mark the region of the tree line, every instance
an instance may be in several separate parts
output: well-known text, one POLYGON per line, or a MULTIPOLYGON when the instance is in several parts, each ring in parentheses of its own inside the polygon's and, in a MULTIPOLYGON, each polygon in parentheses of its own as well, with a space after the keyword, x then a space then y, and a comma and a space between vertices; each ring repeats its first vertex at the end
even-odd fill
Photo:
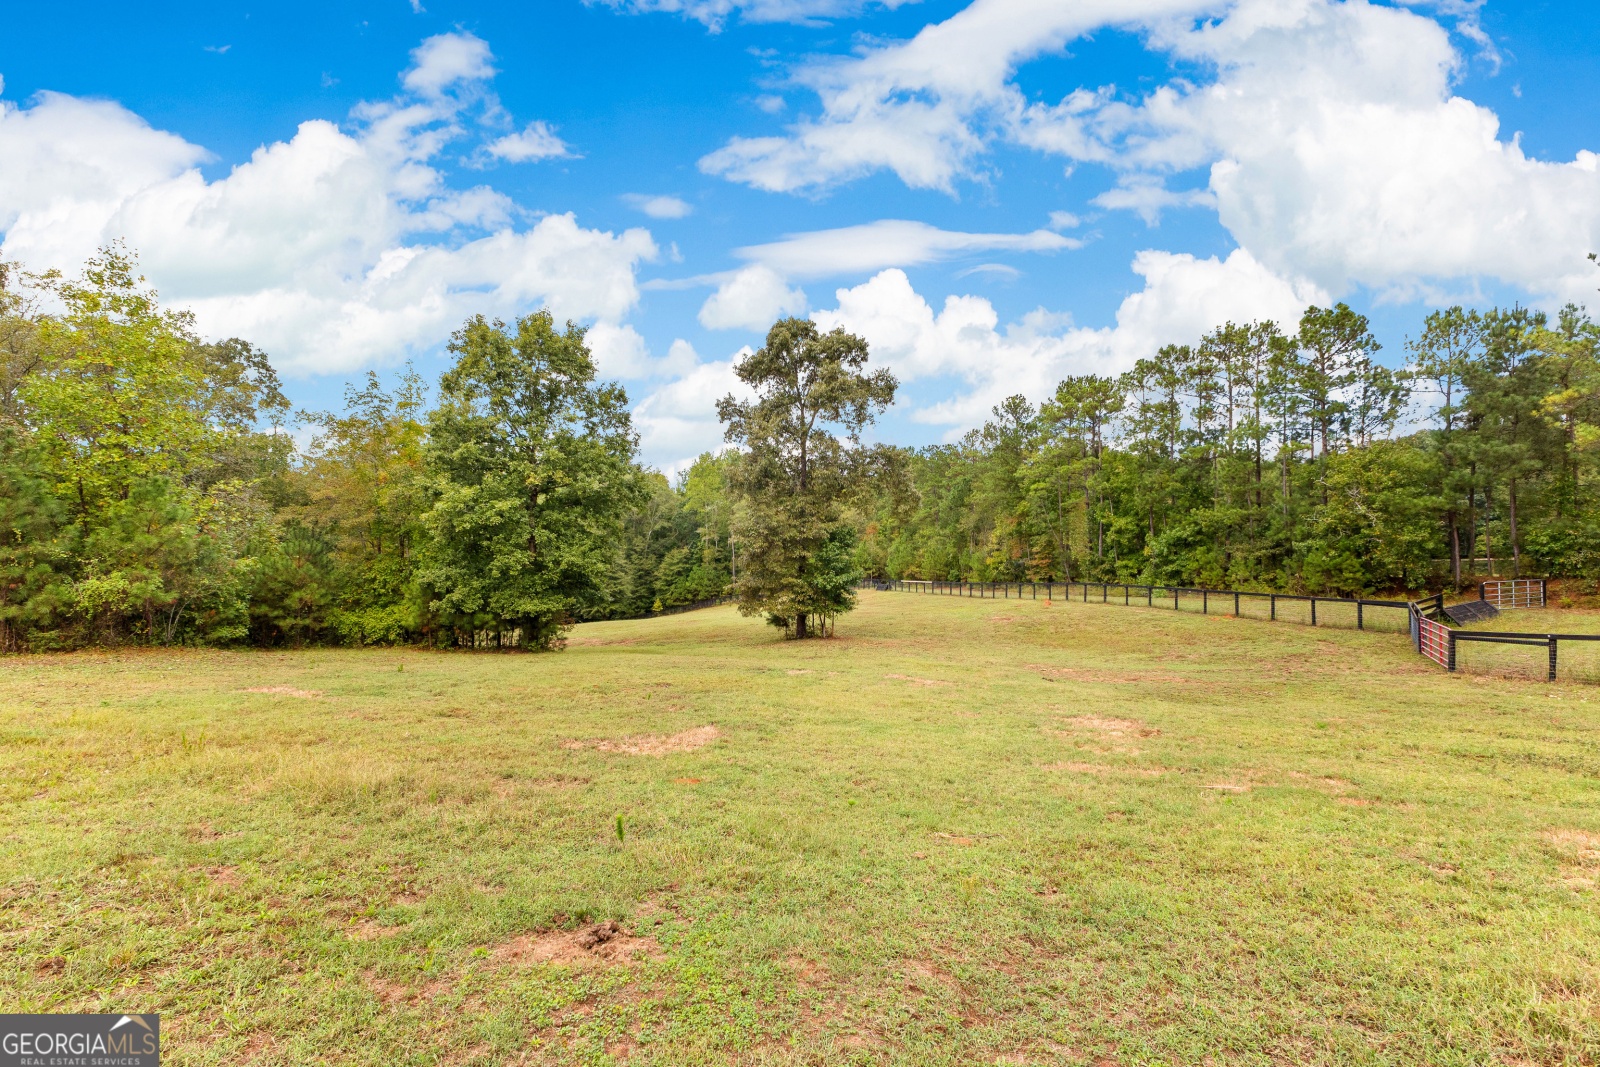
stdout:
POLYGON ((726 461, 705 455, 675 485, 640 465, 625 392, 598 380, 581 329, 540 312, 506 324, 473 317, 449 341, 450 362, 429 404, 427 383, 409 368, 390 389, 374 373, 348 388, 343 412, 292 411, 267 356, 246 341, 202 342, 188 314, 161 307, 125 251, 112 247, 74 279, 0 266, 0 652, 120 643, 301 645, 310 643, 553 647, 575 620, 636 615, 723 592, 731 580, 726 461))
POLYGON ((573 622, 635 616, 732 592, 745 610, 799 637, 828 633, 861 577, 1147 581, 1347 594, 1467 582, 1494 558, 1512 572, 1600 578, 1600 525, 1594 518, 1600 415, 1595 403, 1597 326, 1572 306, 1551 321, 1525 309, 1432 313, 1399 370, 1381 364, 1366 320, 1344 305, 1309 309, 1291 336, 1272 323, 1226 324, 1192 344, 1166 346, 1120 377, 1069 377, 1042 406, 1014 396, 958 443, 911 450, 862 440, 898 389, 859 337, 786 318, 735 368, 747 391, 718 404, 729 448, 701 456, 674 481, 642 465, 623 389, 599 380, 581 328, 538 311, 509 324, 472 317, 449 340, 449 366, 432 386, 409 367, 389 386, 374 373, 349 386, 340 412, 292 411, 267 356, 245 340, 202 341, 187 313, 162 307, 126 251, 113 246, 72 279, 0 265, 0 651, 49 650, 100 644, 428 644, 451 647, 557 648, 573 622))
POLYGON ((1483 313, 1456 306, 1429 314, 1399 370, 1376 362, 1377 344, 1364 317, 1340 304, 1307 310, 1292 335, 1270 322, 1223 325, 1193 343, 1164 347, 1119 377, 1071 376, 1037 408, 1018 395, 995 407, 990 421, 953 444, 900 452, 898 477, 882 480, 863 524, 862 563, 868 571, 894 577, 990 580, 1042 579, 1165 583, 1345 595, 1459 586, 1487 573, 1600 579, 1600 370, 1596 350, 1600 327, 1570 304, 1554 319, 1522 307, 1483 313))

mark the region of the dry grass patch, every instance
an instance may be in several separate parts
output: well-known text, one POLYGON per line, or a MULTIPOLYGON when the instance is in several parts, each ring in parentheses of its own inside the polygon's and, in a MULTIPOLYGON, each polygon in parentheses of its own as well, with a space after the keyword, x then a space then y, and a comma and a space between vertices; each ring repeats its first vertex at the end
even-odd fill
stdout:
POLYGON ((1600 887, 1600 834, 1574 829, 1557 829, 1547 831, 1542 835, 1545 841, 1554 847, 1566 861, 1560 869, 1561 882, 1573 890, 1585 890, 1600 887))
POLYGON ((941 687, 950 686, 954 684, 947 681, 931 679, 891 673, 883 675, 886 679, 905 681, 919 686, 941 687))
POLYGON ((1158 777, 1165 773, 1166 768, 1151 768, 1118 766, 1078 762, 1057 762, 1043 765, 1040 769, 1050 771, 1067 771, 1073 773, 1107 776, 1124 775, 1143 777, 1158 777))
POLYGON ((1102 670, 1029 664, 1026 669, 1038 671, 1046 681, 1072 681, 1120 684, 1169 683, 1184 683, 1192 680, 1177 675, 1153 672, 1114 672, 1102 670))
POLYGON ((285 696, 307 699, 319 698, 325 694, 319 690, 306 690, 284 685, 252 687, 241 690, 246 693, 285 696))
POLYGON ((1161 731, 1137 720, 1089 715, 1083 715, 1058 719, 1059 729, 1046 729, 1047 733, 1076 742, 1080 747, 1103 751, 1137 754, 1138 749, 1128 746, 1126 742, 1139 738, 1149 738, 1159 736, 1161 731), (1083 743, 1088 738, 1098 738, 1112 743, 1110 749, 1099 749, 1083 743))
POLYGON ((572 740, 563 743, 562 747, 570 749, 592 748, 601 752, 659 757, 674 753, 694 751, 712 743, 722 735, 714 724, 690 729, 673 735, 640 735, 612 740, 572 740))

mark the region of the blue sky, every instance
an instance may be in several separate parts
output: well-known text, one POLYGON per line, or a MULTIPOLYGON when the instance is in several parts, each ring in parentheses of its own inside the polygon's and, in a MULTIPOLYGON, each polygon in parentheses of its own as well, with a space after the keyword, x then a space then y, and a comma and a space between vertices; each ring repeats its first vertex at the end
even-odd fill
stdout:
POLYGON ((1391 362, 1434 304, 1588 301, 1600 278, 1583 254, 1600 246, 1600 3, 1375 4, 1334 0, 995 0, 868 3, 857 0, 635 0, 501 4, 395 0, 373 4, 161 5, 159 16, 123 5, 20 5, 0 46, 0 257, 71 270, 104 241, 126 239, 168 302, 193 308, 203 333, 246 336, 270 351, 298 404, 331 407, 352 375, 412 360, 433 378, 449 331, 472 311, 508 317, 545 305, 588 325, 603 372, 628 384, 648 461, 669 469, 719 440, 712 404, 732 386, 731 361, 779 313, 805 313, 864 334, 906 387, 881 436, 914 445, 956 436, 1012 392, 1040 400, 1065 373, 1115 373, 1163 343, 1190 341, 1225 319, 1294 319, 1307 302, 1343 299, 1371 316, 1391 362))

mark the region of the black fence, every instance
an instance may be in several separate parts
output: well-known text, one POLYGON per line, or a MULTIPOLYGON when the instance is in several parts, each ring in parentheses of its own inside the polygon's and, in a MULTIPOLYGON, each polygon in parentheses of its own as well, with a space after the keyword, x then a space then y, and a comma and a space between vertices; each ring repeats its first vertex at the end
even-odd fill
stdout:
POLYGON ((713 607, 735 602, 737 598, 730 595, 725 595, 699 600, 693 602, 665 607, 659 612, 652 611, 643 617, 651 618, 676 614, 713 607))
MULTIPOLYGON (((1483 631, 1453 628, 1444 624, 1448 614, 1442 603, 1442 594, 1432 612, 1420 604, 1413 610, 1412 635, 1416 650, 1452 672, 1462 669, 1513 676, 1543 676, 1546 681, 1556 681, 1560 672, 1570 680, 1593 683, 1600 681, 1600 634, 1574 634, 1507 631, 1483 631), (1497 645, 1542 648, 1546 654, 1531 662, 1526 654, 1496 655, 1497 645), (1462 645, 1485 646, 1466 655, 1464 661, 1462 645), (1568 656, 1563 660, 1560 653, 1562 643, 1568 644, 1568 656)), ((1545 593, 1541 587, 1539 595, 1542 602, 1545 593)))
MULTIPOLYGON (((1345 598, 1165 585, 1063 582, 975 582, 865 579, 860 588, 972 599, 1068 600, 1087 603, 1113 603, 1313 625, 1407 633, 1415 650, 1453 673, 1461 668, 1482 672, 1530 676, 1526 655, 1511 658, 1491 656, 1489 646, 1539 647, 1546 651, 1537 664, 1539 674, 1554 682, 1560 672, 1574 681, 1600 682, 1600 634, 1577 634, 1477 631, 1452 627, 1442 593, 1416 600, 1345 598), (1464 666, 1461 645, 1483 646, 1484 654, 1473 652, 1464 666), (1570 645, 1566 659, 1560 657, 1563 643, 1570 645)), ((1543 583, 1536 583, 1538 599, 1543 600, 1543 583)))
POLYGON ((879 590, 984 599, 1069 600, 1091 603, 1115 603, 1186 610, 1204 614, 1228 614, 1235 617, 1401 633, 1409 630, 1408 614, 1412 601, 1330 597, 1182 586, 1039 581, 1009 582, 961 582, 867 579, 860 586, 879 590))
POLYGON ((606 619, 593 621, 624 621, 655 618, 718 606, 735 602, 737 598, 730 595, 724 595, 681 604, 667 606, 659 611, 649 611, 631 616, 619 617, 610 617, 606 619))

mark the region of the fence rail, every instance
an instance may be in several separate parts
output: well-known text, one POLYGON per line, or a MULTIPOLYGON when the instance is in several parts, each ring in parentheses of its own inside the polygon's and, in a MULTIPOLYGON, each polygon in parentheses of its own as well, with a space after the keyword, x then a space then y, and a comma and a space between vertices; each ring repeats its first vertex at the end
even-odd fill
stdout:
MULTIPOLYGON (((1387 629, 1408 633, 1415 651, 1453 673, 1459 668, 1459 644, 1528 646, 1546 648, 1545 677, 1556 681, 1561 643, 1600 643, 1600 634, 1574 634, 1476 631, 1453 628, 1446 613, 1443 592, 1416 600, 1344 598, 1164 585, 1063 582, 949 582, 933 580, 866 579, 860 587, 941 596, 988 599, 1066 599, 1100 603, 1116 603, 1183 610, 1185 604, 1202 613, 1226 612, 1236 617, 1280 621, 1300 621, 1315 625, 1349 625, 1352 620, 1356 629, 1387 629), (1405 626, 1393 625, 1396 611, 1406 614, 1405 626)), ((1521 579, 1482 583, 1480 598, 1503 597, 1507 606, 1544 607, 1546 582, 1521 579)), ((1591 674, 1580 680, 1600 682, 1599 662, 1591 674)))
POLYGON ((1135 604, 1141 601, 1148 607, 1171 605, 1173 610, 1183 610, 1186 604, 1204 614, 1227 613, 1237 617, 1264 617, 1271 621, 1301 621, 1313 625, 1353 625, 1357 629, 1379 628, 1402 632, 1406 626, 1397 613, 1407 612, 1412 602, 1401 600, 1332 597, 1153 584, 1058 582, 956 582, 898 579, 866 579, 860 585, 880 590, 986 599, 1071 599, 1086 602, 1135 604))
POLYGON ((738 599, 730 595, 723 595, 682 604, 670 605, 659 611, 647 611, 641 614, 623 617, 617 616, 595 621, 627 621, 656 618, 733 603, 738 599))

